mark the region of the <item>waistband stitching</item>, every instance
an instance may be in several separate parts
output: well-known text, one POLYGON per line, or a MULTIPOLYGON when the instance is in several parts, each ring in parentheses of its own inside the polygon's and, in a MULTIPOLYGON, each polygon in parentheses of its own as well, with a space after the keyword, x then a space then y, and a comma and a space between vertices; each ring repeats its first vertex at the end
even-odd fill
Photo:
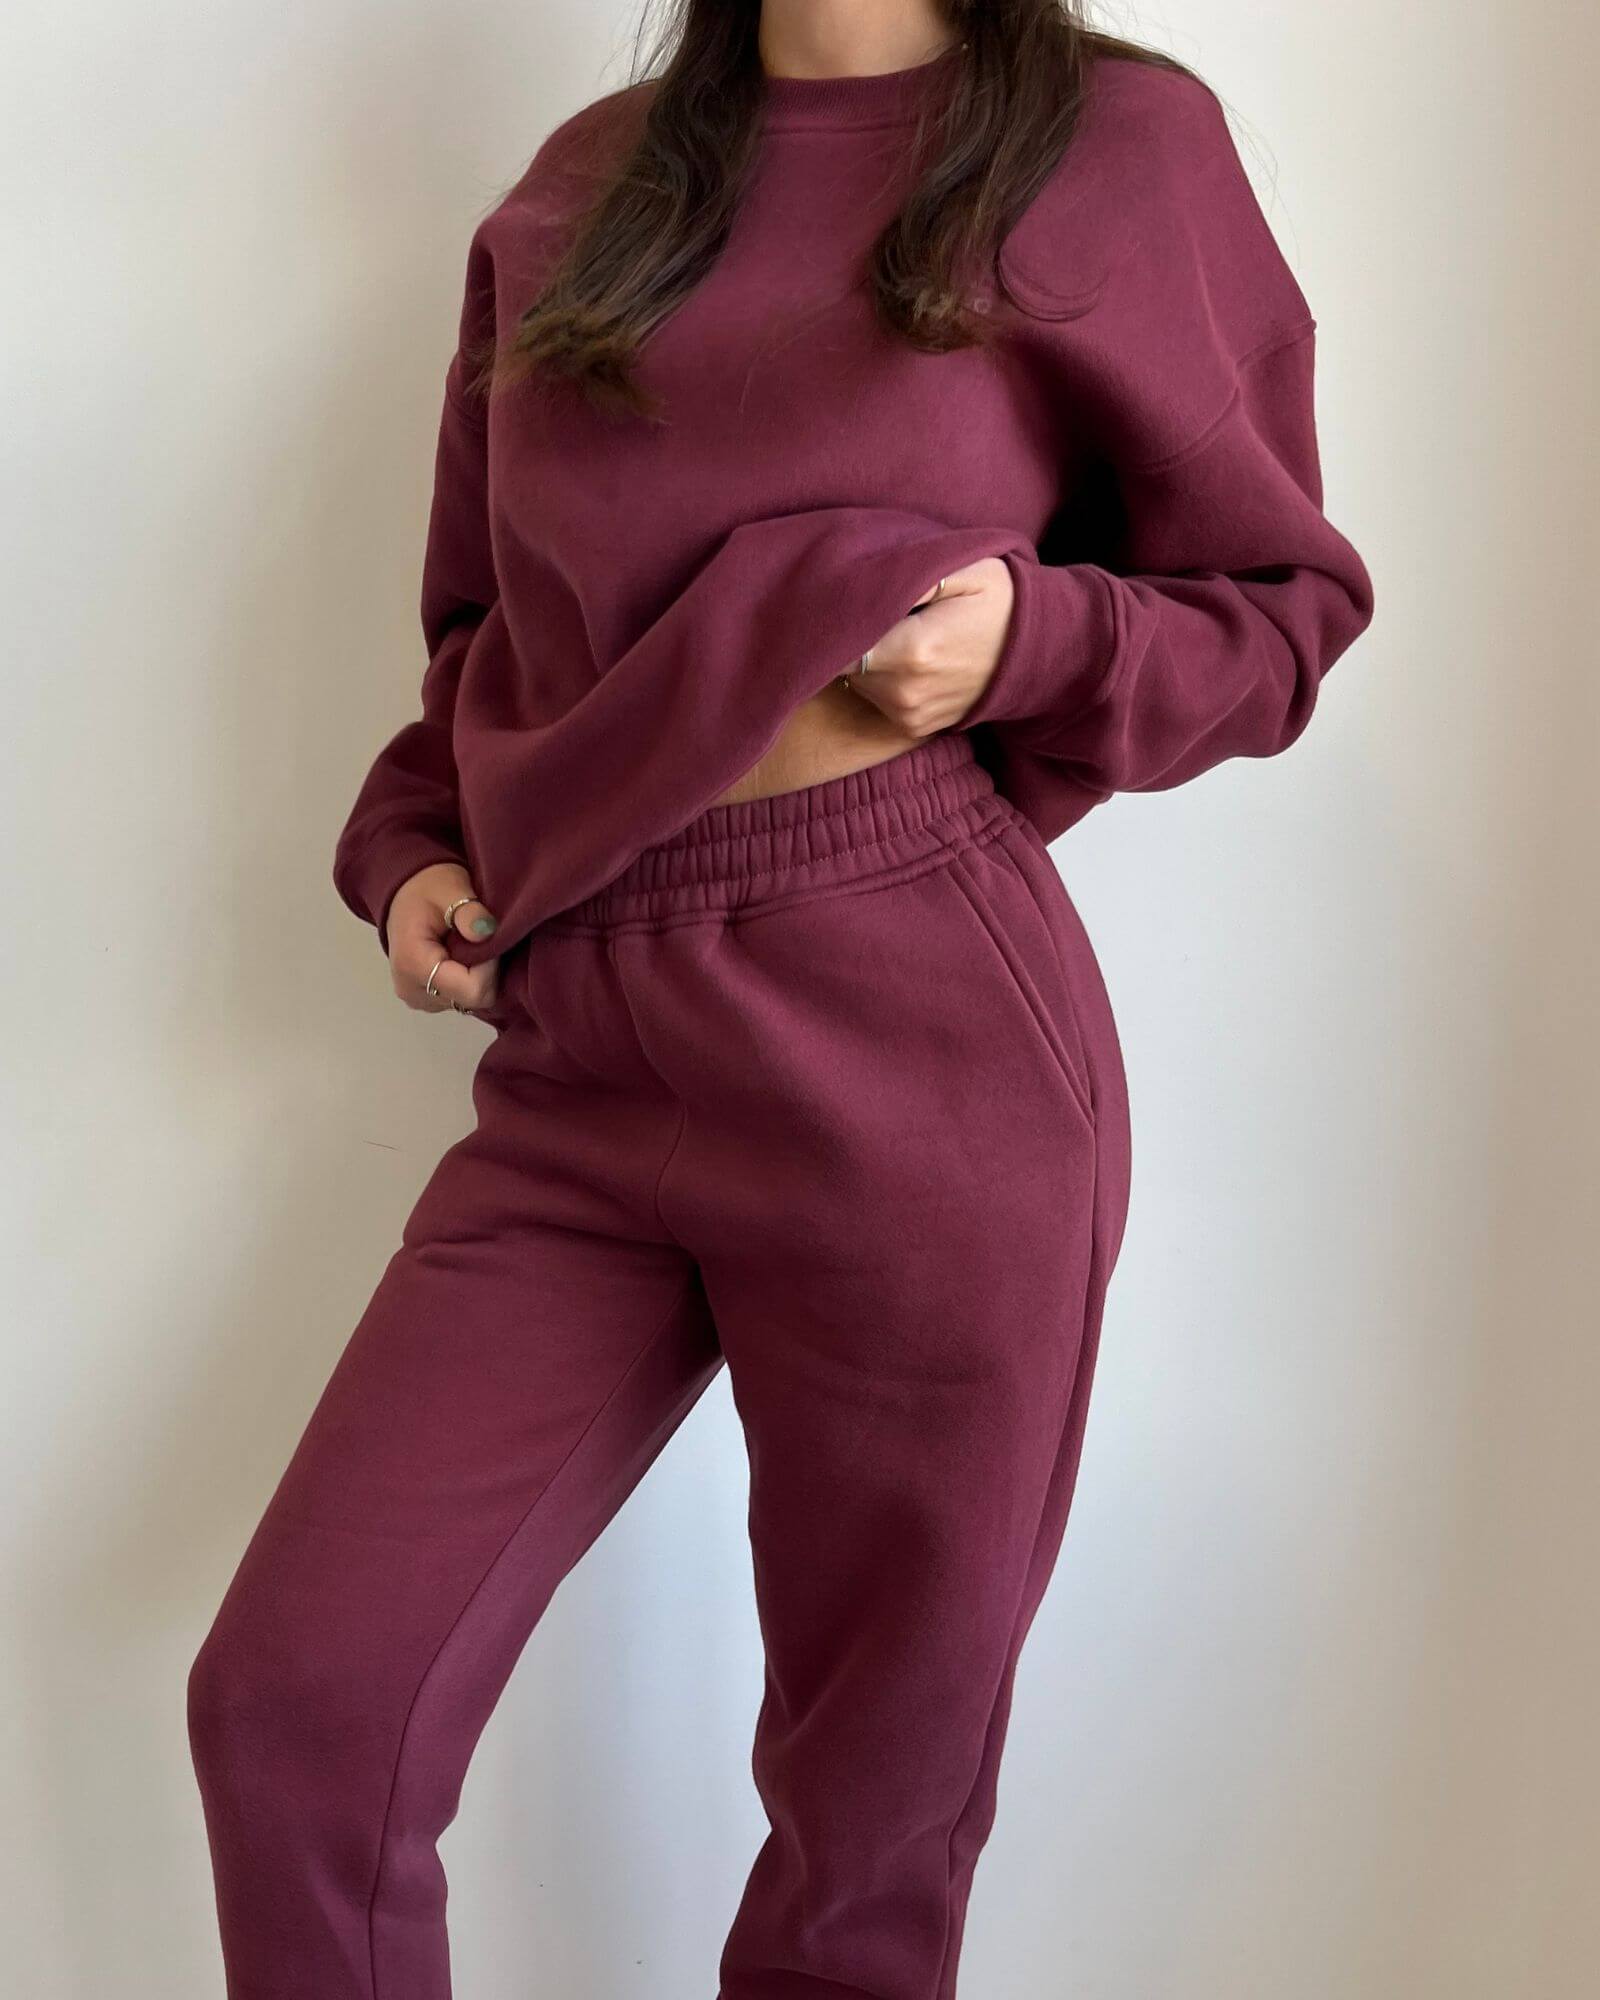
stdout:
MULTIPOLYGON (((939 848, 905 863, 905 872, 818 885, 814 891, 783 900, 768 896, 753 907, 743 904, 702 908, 655 916, 620 917, 604 921, 559 917, 548 919, 543 927, 558 934, 603 936, 650 935, 684 927, 715 924, 734 925, 763 918, 806 902, 885 890, 948 865, 959 850, 939 848)), ((965 847, 980 847, 1000 837, 1005 828, 1000 823, 975 829, 965 847)), ((887 841, 876 841, 850 851, 865 852, 887 841)), ((1004 810, 1008 802, 997 793, 994 802, 1004 810)))
MULTIPOLYGON (((684 910, 676 916, 665 914, 655 918, 585 914, 592 902, 598 905, 612 899, 610 891, 602 891, 571 912, 554 915, 540 927, 555 932, 585 931, 600 934, 623 928, 669 928, 680 922, 736 920, 752 913, 745 903, 771 891, 756 890, 753 897, 715 907, 684 910)), ((616 896, 614 900, 625 907, 628 903, 689 890, 736 886, 726 875, 669 884, 643 885, 616 896)), ((803 873, 818 857, 810 856, 778 868, 761 869, 736 879, 740 888, 779 882, 785 877, 803 873)), ((931 823, 925 819, 912 826, 903 826, 842 850, 846 856, 868 855, 910 832, 921 831, 931 823)), ((952 812, 992 801, 998 807, 1005 803, 998 793, 984 791, 960 803, 952 812)), ((818 894, 842 893, 852 885, 843 881, 836 885, 819 885, 818 894)))
POLYGON ((594 892, 569 913, 558 913, 547 921, 558 922, 632 896, 714 884, 764 880, 810 866, 821 860, 871 850, 898 836, 924 828, 941 815, 955 812, 993 792, 992 782, 979 767, 961 767, 974 773, 964 781, 953 772, 935 772, 919 786, 761 829, 731 834, 713 840, 676 844, 669 840, 639 856, 618 880, 594 892), (734 857, 781 844, 810 850, 780 865, 741 869, 734 857), (842 846, 828 844, 840 820, 861 819, 874 829, 871 836, 842 846), (627 880, 638 870, 639 880, 627 880))

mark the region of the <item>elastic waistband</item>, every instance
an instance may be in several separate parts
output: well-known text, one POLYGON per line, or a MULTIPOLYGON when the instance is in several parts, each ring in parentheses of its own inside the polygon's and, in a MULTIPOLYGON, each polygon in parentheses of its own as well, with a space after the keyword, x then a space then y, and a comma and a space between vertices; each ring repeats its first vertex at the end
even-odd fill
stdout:
POLYGON ((549 927, 592 929, 732 909, 893 869, 946 848, 1002 809, 993 781, 963 731, 936 736, 882 763, 796 791, 707 808, 676 834, 645 849, 611 883, 548 921, 549 927))

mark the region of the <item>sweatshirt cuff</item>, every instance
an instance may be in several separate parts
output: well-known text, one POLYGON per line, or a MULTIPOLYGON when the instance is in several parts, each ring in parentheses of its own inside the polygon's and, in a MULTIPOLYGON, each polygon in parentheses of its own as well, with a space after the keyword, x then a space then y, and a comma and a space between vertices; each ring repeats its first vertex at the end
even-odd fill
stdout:
POLYGON ((1003 557, 1012 576, 1014 595, 1010 622, 994 672, 958 726, 964 729, 982 723, 1014 723, 1038 719, 1057 724, 1071 719, 1092 701, 1111 666, 1115 650, 1115 616, 1106 575, 1091 564, 1047 565, 1028 555, 1008 553, 1003 557))
POLYGON ((388 951, 387 918, 394 895, 415 873, 432 864, 449 863, 466 867, 462 852, 435 832, 402 829, 374 838, 354 860, 338 859, 334 873, 335 885, 343 901, 358 916, 375 926, 385 956, 388 951))

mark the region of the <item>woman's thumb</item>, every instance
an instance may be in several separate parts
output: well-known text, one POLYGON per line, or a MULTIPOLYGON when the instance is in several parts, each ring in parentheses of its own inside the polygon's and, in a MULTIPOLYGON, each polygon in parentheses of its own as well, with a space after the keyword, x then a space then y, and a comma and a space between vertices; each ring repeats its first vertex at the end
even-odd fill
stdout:
POLYGON ((453 929, 463 937, 477 941, 490 937, 497 927, 497 919, 477 898, 468 896, 454 901, 450 910, 450 922, 453 929))

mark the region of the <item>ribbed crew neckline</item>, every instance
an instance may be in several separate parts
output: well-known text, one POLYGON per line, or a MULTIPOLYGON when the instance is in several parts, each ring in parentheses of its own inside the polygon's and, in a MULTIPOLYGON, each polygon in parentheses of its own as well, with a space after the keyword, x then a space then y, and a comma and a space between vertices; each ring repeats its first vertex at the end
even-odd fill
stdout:
POLYGON ((953 80, 965 43, 948 44, 937 56, 907 68, 871 74, 811 78, 767 74, 764 80, 765 121, 769 128, 846 128, 911 123, 937 91, 953 80))

